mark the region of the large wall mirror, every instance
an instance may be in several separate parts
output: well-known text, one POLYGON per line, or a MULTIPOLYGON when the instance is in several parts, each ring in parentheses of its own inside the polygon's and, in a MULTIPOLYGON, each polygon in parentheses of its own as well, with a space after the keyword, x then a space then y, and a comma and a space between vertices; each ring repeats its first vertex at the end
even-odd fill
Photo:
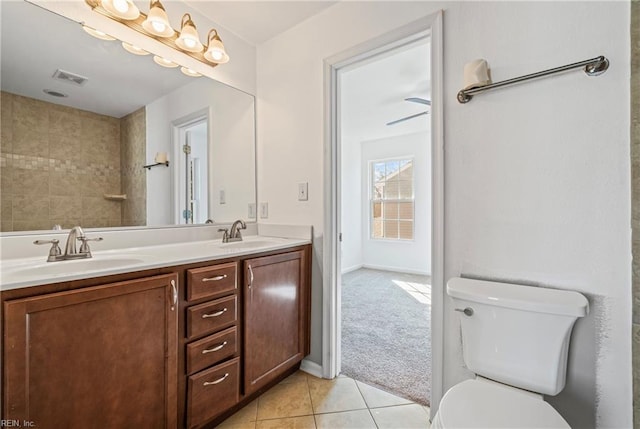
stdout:
POLYGON ((212 223, 228 223, 238 219, 255 220, 256 191, 255 154, 255 100, 253 96, 206 77, 189 77, 177 68, 163 68, 154 62, 153 55, 140 56, 127 52, 119 41, 100 40, 86 33, 79 24, 25 1, 3 2, 1 6, 1 95, 0 183, 1 231, 51 230, 59 226, 64 229, 77 225, 92 228, 212 223), (144 168, 166 158, 169 163, 144 168))

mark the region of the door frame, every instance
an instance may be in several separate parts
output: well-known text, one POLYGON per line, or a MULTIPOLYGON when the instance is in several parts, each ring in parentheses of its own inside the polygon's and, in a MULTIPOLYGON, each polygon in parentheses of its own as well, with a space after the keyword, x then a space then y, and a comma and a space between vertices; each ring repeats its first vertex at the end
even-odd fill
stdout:
POLYGON ((432 224, 431 264, 432 268, 432 293, 431 326, 432 370, 431 412, 434 416, 443 394, 444 328, 444 140, 443 117, 443 12, 440 11, 407 24, 400 28, 363 43, 324 60, 324 225, 323 254, 322 374, 326 378, 335 378, 340 372, 341 335, 340 258, 340 163, 340 124, 338 70, 382 53, 426 37, 431 39, 431 122, 432 194, 431 198, 432 224))

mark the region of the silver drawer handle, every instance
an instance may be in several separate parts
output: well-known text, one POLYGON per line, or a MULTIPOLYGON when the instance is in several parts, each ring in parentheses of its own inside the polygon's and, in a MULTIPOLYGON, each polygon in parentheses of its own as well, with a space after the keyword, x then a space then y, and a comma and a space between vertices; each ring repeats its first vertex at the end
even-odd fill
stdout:
POLYGON ((229 373, 225 373, 225 375, 217 380, 210 382, 205 382, 204 381, 203 386, 215 385, 220 383, 224 381, 229 375, 229 373))
POLYGON ((456 308, 453 310, 464 313, 467 316, 471 317, 474 313, 473 309, 469 307, 467 307, 463 309, 461 308, 456 308))
POLYGON ((204 278, 203 277, 202 282, 217 281, 227 278, 227 277, 226 273, 225 275, 220 275, 210 278, 204 278))
POLYGON ((218 311, 214 313, 208 314, 203 314, 202 317, 203 319, 215 317, 221 316, 223 314, 227 311, 227 308, 223 308, 225 309, 218 311))
POLYGON ((226 346, 227 344, 227 342, 225 340, 224 342, 210 349, 206 349, 202 351, 202 354, 208 354, 206 353, 216 352, 220 350, 226 346))

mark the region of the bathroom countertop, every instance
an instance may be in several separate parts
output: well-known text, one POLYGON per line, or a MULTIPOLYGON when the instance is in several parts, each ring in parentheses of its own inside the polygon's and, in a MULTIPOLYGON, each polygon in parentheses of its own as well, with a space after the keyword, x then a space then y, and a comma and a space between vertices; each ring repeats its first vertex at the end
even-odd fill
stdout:
POLYGON ((201 262, 248 255, 259 252, 279 250, 311 243, 310 239, 294 238, 285 238, 255 235, 244 237, 243 241, 223 243, 219 240, 197 241, 100 251, 93 251, 93 257, 89 259, 72 260, 55 262, 46 262, 46 251, 40 257, 0 260, 0 290, 6 290, 116 274, 201 262))

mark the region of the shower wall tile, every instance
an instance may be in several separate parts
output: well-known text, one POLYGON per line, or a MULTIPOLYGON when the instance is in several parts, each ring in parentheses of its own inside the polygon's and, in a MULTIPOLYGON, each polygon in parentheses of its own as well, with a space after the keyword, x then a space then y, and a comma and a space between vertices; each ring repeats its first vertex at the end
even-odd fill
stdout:
POLYGON ((146 224, 146 184, 147 170, 143 169, 146 159, 146 110, 142 108, 121 119, 121 172, 123 193, 127 195, 127 199, 122 204, 122 221, 124 226, 138 226, 146 224))
POLYGON ((11 208, 11 216, 5 211, 0 227, 1 231, 41 229, 50 229, 56 224, 68 227, 80 224, 84 227, 118 226, 122 224, 121 203, 104 199, 104 194, 122 194, 120 119, 97 114, 4 92, 0 92, 2 139, 0 150, 0 183, 3 203, 7 203, 11 208), (90 205, 82 197, 91 197, 90 205))

